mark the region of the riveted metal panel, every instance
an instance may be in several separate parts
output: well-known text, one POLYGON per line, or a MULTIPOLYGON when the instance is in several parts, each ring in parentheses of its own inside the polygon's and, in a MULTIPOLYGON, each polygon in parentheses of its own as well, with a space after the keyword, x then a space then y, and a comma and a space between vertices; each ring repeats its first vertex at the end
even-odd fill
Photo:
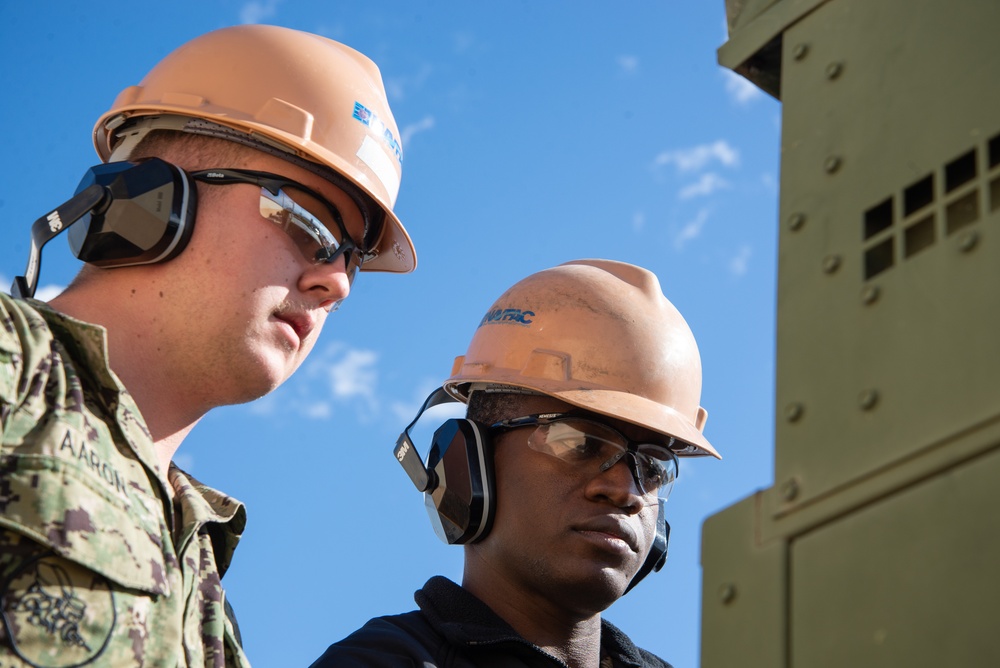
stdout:
POLYGON ((703 666, 757 665, 762 666, 780 666, 785 664, 786 649, 785 626, 786 604, 787 545, 783 540, 760 541, 760 517, 769 505, 764 499, 765 493, 759 492, 707 520, 702 531, 702 563, 705 575, 702 582, 702 618, 701 657, 703 666), (739 662, 733 654, 733 648, 738 648, 739 662))
POLYGON ((997 500, 996 485, 1000 477, 1000 451, 995 451, 934 477, 794 540, 791 545, 790 649, 791 665, 814 668, 882 668, 888 666, 1000 666, 1000 638, 996 631, 1000 613, 1000 579, 995 572, 1000 560, 1000 514, 994 512, 997 500))
POLYGON ((794 479, 799 488, 796 503, 805 503, 910 455, 952 433, 1000 415, 1000 339, 994 334, 1000 324, 1000 211, 991 198, 992 183, 1000 179, 1000 164, 991 164, 991 145, 1000 142, 1000 91, 991 83, 1000 80, 1000 51, 994 42, 1000 21, 1000 3, 966 2, 837 0, 824 5, 785 32, 781 205, 778 296, 776 480, 779 485, 794 479), (797 45, 807 45, 802 58, 791 56, 797 45))

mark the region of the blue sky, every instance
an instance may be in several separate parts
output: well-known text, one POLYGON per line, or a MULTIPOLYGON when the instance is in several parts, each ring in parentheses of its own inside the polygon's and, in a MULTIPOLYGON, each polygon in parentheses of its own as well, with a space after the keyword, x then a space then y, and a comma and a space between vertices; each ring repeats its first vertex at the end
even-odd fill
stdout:
MULTIPOLYGON (((701 524, 706 517, 772 482, 775 286, 780 105, 716 63, 716 49, 726 41, 724 0, 617 3, 587 1, 478 3, 420 0, 360 3, 308 0, 132 2, 125 11, 89 3, 39 2, 6 5, 0 51, 5 161, 0 166, 0 280, 5 288, 24 270, 31 222, 70 197, 85 170, 98 161, 90 140, 93 124, 119 93, 177 45, 211 29, 247 22, 272 23, 323 34, 360 50, 379 63, 402 139, 404 168, 397 212, 416 243, 420 266, 410 276, 362 274, 341 310, 330 319, 312 357, 288 383, 261 402, 217 410, 201 422, 179 451, 178 462, 192 474, 248 504, 249 526, 225 582, 238 614, 248 654, 257 667, 307 665, 329 645, 374 616, 413 609, 412 592, 434 573, 461 578, 461 548, 444 546, 432 533, 420 496, 390 454, 396 438, 430 390, 447 377, 486 309, 512 282, 571 258, 603 257, 637 263, 657 273, 665 293, 686 317, 701 347, 705 377, 702 403, 709 412, 706 434, 725 459, 684 460, 668 509, 672 532, 668 564, 605 613, 638 643, 682 668, 698 666, 701 524)), ((79 267, 59 238, 44 251, 40 296, 60 290, 79 267)))

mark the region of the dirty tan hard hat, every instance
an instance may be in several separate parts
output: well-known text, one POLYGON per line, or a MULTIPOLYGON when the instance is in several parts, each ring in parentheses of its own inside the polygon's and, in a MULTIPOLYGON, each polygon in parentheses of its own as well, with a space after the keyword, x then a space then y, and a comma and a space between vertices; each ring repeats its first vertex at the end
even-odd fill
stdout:
POLYGON ((486 389, 522 388, 557 398, 576 407, 638 425, 677 439, 674 451, 680 455, 710 455, 721 458, 702 433, 708 414, 700 405, 702 378, 700 355, 693 334, 681 314, 663 295, 656 275, 640 267, 610 260, 578 260, 533 274, 514 285, 495 302, 483 318, 464 356, 457 357, 444 390, 466 402, 471 391, 486 389))
POLYGON ((148 117, 201 119, 235 130, 273 148, 332 169, 374 200, 383 220, 379 237, 368 248, 377 254, 363 264, 362 270, 409 272, 416 267, 415 250, 407 232, 393 212, 401 176, 402 149, 399 132, 391 112, 379 70, 371 60, 347 46, 321 36, 282 27, 265 25, 243 25, 220 29, 195 38, 173 51, 155 66, 138 85, 128 87, 119 94, 111 108, 95 123, 94 142, 101 159, 107 162, 121 139, 121 128, 127 128, 148 117))

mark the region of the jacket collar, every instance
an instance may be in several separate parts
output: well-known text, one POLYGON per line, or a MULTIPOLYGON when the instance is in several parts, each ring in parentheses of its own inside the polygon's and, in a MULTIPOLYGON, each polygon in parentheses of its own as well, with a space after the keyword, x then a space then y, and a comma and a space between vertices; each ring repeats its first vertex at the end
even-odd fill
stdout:
MULTIPOLYGON (((475 596, 445 577, 435 576, 428 581, 423 588, 415 593, 415 599, 421 610, 441 634, 451 643, 470 648, 503 645, 510 647, 523 647, 526 653, 537 653, 550 658, 554 666, 563 664, 522 637, 489 607, 475 596)), ((613 659, 615 666, 632 667, 655 665, 669 665, 664 663, 650 664, 648 653, 641 652, 624 633, 602 618, 601 623, 601 643, 603 651, 613 659)))

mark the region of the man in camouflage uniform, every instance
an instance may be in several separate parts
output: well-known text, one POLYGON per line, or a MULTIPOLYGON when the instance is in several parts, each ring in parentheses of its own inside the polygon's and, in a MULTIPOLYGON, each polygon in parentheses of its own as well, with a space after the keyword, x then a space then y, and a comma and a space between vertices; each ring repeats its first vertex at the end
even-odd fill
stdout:
MULTIPOLYGON (((192 225, 163 262, 131 263, 127 249, 92 244, 100 215, 112 216, 117 203, 91 217, 80 256, 88 262, 73 283, 50 303, 0 296, 0 666, 248 666, 221 582, 246 522, 241 503, 201 484, 170 462, 185 436, 209 409, 261 397, 285 381, 310 352, 329 313, 347 296, 357 269, 408 273, 416 266, 413 245, 392 210, 401 174, 398 135, 376 66, 364 56, 331 40, 283 28, 256 25, 218 30, 185 44, 158 64, 139 85, 126 88, 95 127, 95 143, 104 162, 133 161, 137 170, 161 160, 174 167, 175 188, 190 187, 190 203, 177 215, 192 225)), ((38 270, 29 264, 29 278, 15 284, 33 293, 38 270)), ((143 221, 128 221, 124 223, 142 232, 143 221)))

